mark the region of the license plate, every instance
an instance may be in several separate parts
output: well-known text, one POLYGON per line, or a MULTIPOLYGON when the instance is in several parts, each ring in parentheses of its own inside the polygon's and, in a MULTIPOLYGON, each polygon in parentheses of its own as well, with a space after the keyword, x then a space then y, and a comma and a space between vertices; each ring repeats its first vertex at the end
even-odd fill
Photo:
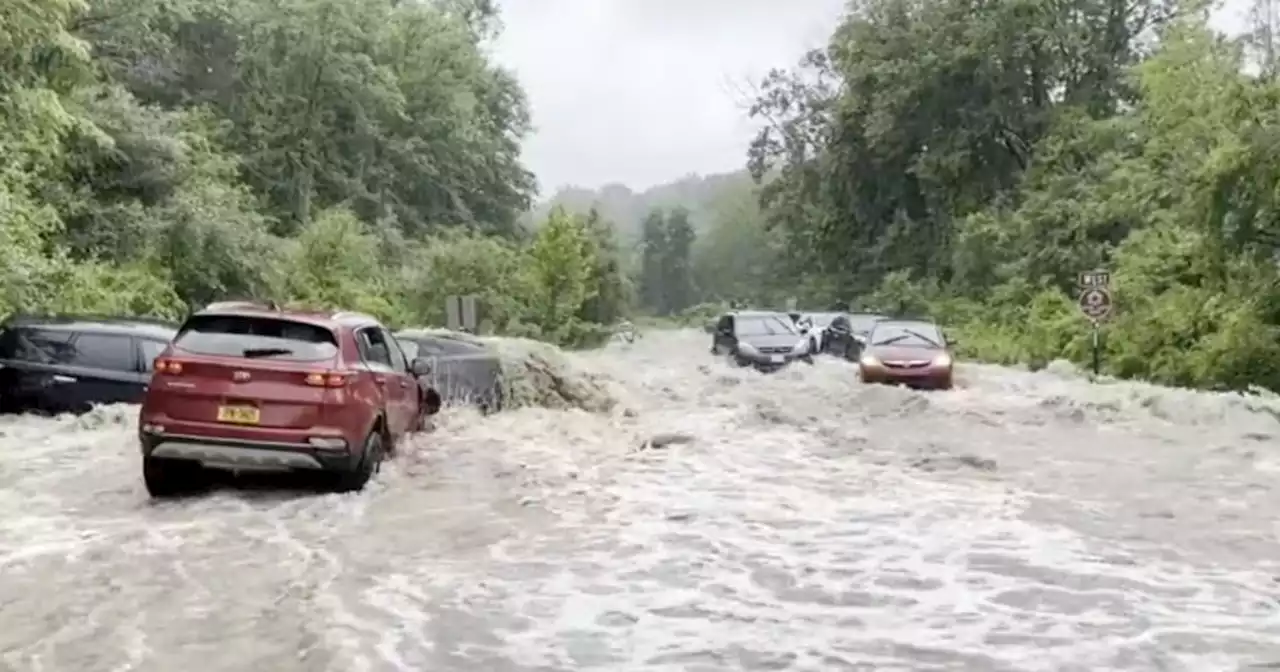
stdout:
POLYGON ((783 363, 785 359, 783 355, 772 355, 770 358, 771 363, 783 363))
POLYGON ((222 406, 218 408, 217 419, 219 422, 223 422, 239 424, 258 424, 260 420, 260 413, 258 408, 250 406, 222 406))

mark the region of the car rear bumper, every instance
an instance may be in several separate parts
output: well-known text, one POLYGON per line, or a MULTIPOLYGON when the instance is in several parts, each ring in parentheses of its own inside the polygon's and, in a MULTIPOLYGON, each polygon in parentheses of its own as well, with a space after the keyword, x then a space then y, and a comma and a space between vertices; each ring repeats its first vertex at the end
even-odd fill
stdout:
POLYGON ((874 367, 860 366, 861 377, 864 382, 871 383, 903 385, 917 389, 950 389, 952 385, 952 373, 950 369, 927 368, 911 370, 904 370, 885 367, 874 367))
POLYGON ((347 471, 357 465, 360 457, 347 442, 336 437, 316 437, 331 439, 317 446, 304 437, 282 440, 249 438, 242 436, 216 436, 185 432, 180 428, 144 423, 139 432, 140 447, 144 457, 187 460, 199 462, 209 468, 234 470, 277 471, 307 470, 314 471, 347 471))

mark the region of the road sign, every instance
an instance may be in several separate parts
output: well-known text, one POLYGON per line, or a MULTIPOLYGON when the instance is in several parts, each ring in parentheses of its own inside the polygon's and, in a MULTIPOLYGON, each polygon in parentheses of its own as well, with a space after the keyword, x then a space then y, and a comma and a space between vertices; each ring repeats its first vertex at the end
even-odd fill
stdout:
POLYGON ((1103 269, 1096 269, 1094 270, 1080 273, 1078 280, 1078 284, 1082 289, 1109 288, 1111 276, 1110 271, 1103 269))
POLYGON ((461 317, 462 325, 468 332, 475 332, 477 325, 477 300, 475 296, 469 295, 462 297, 461 306, 461 317))
POLYGON ((1113 310, 1112 298, 1109 290, 1102 288, 1091 288, 1083 291, 1080 296, 1078 302, 1081 312, 1090 319, 1096 322, 1108 318, 1113 310))
POLYGON ((446 328, 455 331, 465 330, 475 332, 477 324, 477 301, 475 296, 455 296, 446 297, 446 328))

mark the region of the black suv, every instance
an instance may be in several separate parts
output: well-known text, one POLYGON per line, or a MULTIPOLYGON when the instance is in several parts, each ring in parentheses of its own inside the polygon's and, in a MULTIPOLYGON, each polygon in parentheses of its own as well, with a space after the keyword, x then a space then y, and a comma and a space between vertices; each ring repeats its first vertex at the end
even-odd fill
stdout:
POLYGON ((80 316, 15 316, 0 325, 0 413, 38 412, 42 413, 85 412, 96 404, 140 402, 148 386, 153 362, 177 331, 174 323, 134 319, 80 316))

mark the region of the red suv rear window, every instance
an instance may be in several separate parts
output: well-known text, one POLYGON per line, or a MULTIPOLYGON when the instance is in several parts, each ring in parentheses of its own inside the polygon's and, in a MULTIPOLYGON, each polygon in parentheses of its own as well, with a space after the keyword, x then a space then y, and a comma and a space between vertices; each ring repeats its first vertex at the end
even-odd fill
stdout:
POLYGON ((206 355, 242 357, 276 360, 309 361, 332 359, 338 352, 337 338, 331 330, 312 324, 286 319, 255 316, 227 315, 196 315, 185 322, 174 341, 174 346, 185 351, 206 355))

